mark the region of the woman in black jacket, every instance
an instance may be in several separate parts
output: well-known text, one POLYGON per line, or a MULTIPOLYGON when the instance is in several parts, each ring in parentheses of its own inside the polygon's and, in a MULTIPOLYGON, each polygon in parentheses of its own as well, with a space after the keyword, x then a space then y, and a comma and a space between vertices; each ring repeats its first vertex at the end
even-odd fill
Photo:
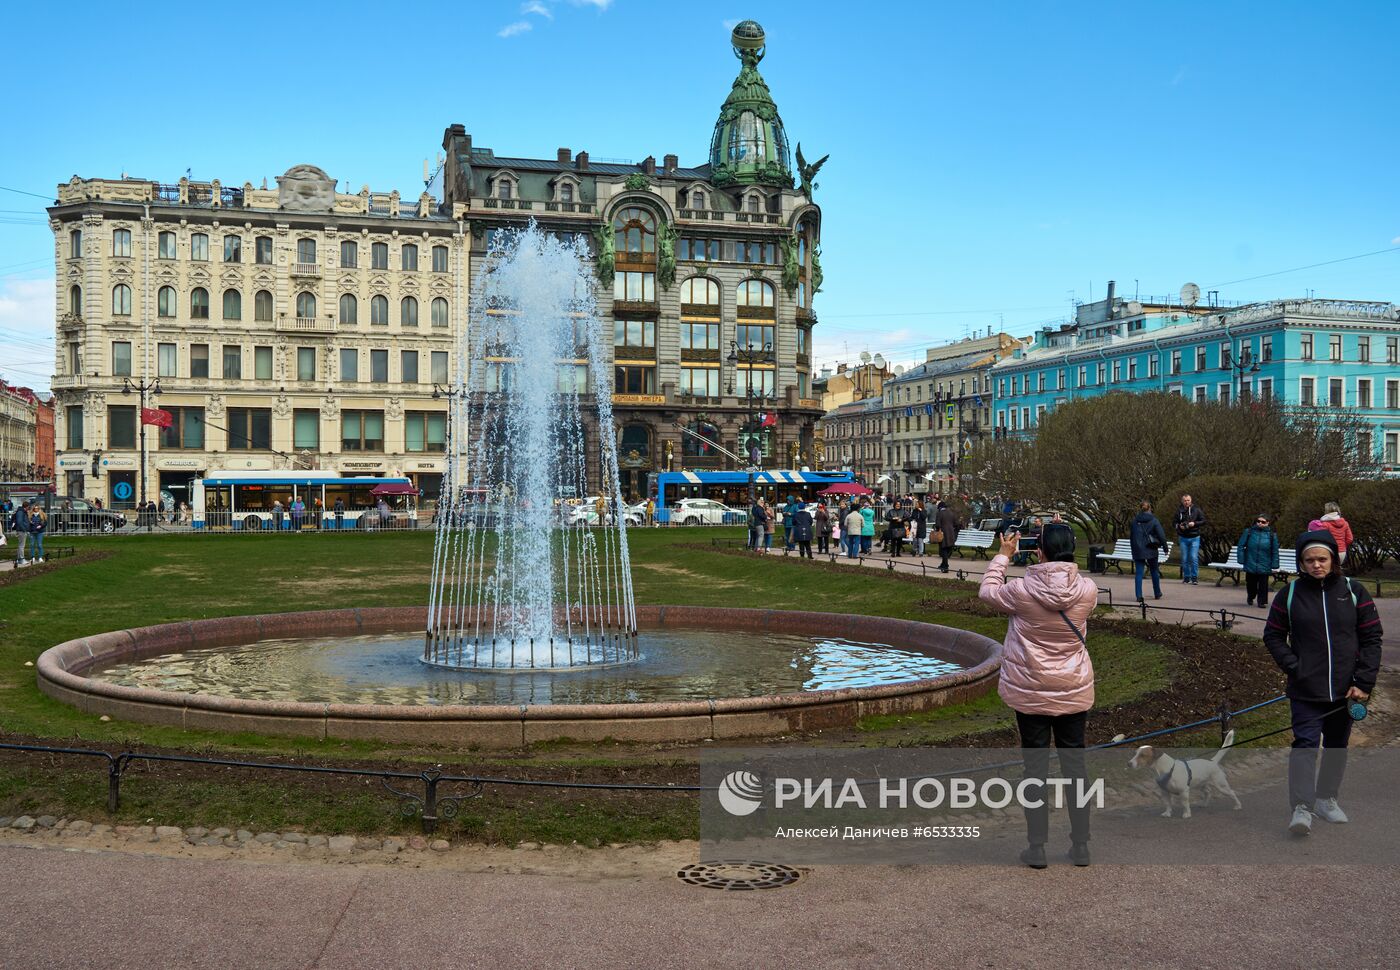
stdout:
POLYGON ((1158 600, 1162 599, 1159 557, 1160 550, 1166 545, 1166 536, 1160 521, 1152 514, 1150 501, 1142 501, 1139 512, 1131 524, 1130 540, 1135 572, 1135 594, 1137 602, 1143 602, 1142 582, 1146 571, 1150 571, 1154 596, 1158 600))
POLYGON ((1383 632, 1374 601, 1361 586, 1343 576, 1335 539, 1327 529, 1300 534, 1296 546, 1301 575, 1275 596, 1263 636, 1265 645, 1286 676, 1294 737, 1289 765, 1290 831, 1297 835, 1310 834, 1313 814, 1335 824, 1348 821, 1336 801, 1343 776, 1352 721, 1348 708, 1351 702, 1365 703, 1374 687, 1380 662, 1383 632), (1319 769, 1316 752, 1320 742, 1324 750, 1319 769))

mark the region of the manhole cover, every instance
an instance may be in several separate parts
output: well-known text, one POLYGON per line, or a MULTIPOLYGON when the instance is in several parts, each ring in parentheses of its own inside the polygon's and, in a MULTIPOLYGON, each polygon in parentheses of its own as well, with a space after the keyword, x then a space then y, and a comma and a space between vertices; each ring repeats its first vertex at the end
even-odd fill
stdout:
POLYGON ((793 884, 802 876, 800 870, 786 865, 748 861, 720 861, 690 865, 682 868, 676 873, 681 880, 691 885, 726 890, 750 890, 780 888, 793 884))

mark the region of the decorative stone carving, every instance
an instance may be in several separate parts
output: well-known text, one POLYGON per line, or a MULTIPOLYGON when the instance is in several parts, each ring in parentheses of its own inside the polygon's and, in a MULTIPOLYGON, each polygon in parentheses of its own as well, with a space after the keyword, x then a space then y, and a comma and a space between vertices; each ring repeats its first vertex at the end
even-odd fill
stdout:
POLYGON ((404 413, 403 401, 397 397, 391 397, 386 401, 385 408, 385 417, 390 420, 398 420, 402 418, 404 413))
POLYGON ((206 406, 206 412, 207 416, 217 418, 222 417, 225 412, 225 404, 223 396, 219 394, 212 394, 208 399, 206 406))
POLYGON ((89 392, 86 396, 84 404, 84 414, 99 418, 105 415, 107 407, 105 394, 98 392, 89 392))
POLYGON ((274 415, 280 418, 285 418, 291 414, 292 408, 290 401, 286 394, 279 394, 275 399, 273 409, 274 415))
POLYGON ((318 167, 310 165, 296 165, 277 178, 279 194, 279 208, 289 211, 329 211, 334 207, 336 182, 318 167))
POLYGON ((332 419, 338 416, 340 412, 340 408, 337 399, 332 395, 328 394, 324 397, 321 411, 322 417, 328 419, 332 419))

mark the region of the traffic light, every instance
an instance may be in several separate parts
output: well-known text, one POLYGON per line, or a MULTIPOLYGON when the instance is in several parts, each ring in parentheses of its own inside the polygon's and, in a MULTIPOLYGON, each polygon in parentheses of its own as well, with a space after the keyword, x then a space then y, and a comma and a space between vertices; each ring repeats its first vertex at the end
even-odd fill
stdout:
POLYGON ((100 477, 101 473, 101 453, 93 452, 91 459, 91 477, 100 477))

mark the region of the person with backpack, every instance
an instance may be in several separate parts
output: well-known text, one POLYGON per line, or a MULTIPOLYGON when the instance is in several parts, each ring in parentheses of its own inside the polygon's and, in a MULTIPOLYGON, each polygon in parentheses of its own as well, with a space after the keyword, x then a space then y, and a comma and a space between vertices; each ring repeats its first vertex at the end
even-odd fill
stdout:
POLYGON ((29 562, 26 558, 27 547, 29 532, 29 520, 25 502, 20 502, 15 504, 14 508, 9 517, 7 524, 8 529, 15 537, 16 543, 15 564, 16 568, 27 566, 29 562))
POLYGON ((1334 825, 1349 821, 1337 800, 1345 769, 1347 748, 1353 720, 1350 704, 1365 704, 1374 688, 1381 660, 1383 631, 1375 603, 1363 587, 1343 575, 1335 538, 1329 529, 1302 533, 1295 542, 1300 575, 1274 597, 1263 635, 1264 644, 1287 679, 1286 694, 1289 698, 1293 736, 1288 772, 1288 795, 1292 813, 1288 829, 1295 835, 1308 836, 1315 815, 1334 825), (1319 766, 1317 748, 1323 748, 1319 766))
POLYGON ((1237 545, 1236 558, 1245 573, 1248 605, 1266 608, 1270 576, 1278 570, 1280 565, 1278 536, 1271 527, 1269 514, 1261 513, 1256 518, 1255 523, 1244 530, 1237 545))
POLYGON ((1140 506, 1140 510, 1132 521, 1130 531, 1130 541, 1135 572, 1135 596, 1138 603, 1144 602, 1142 583, 1145 573, 1150 573, 1155 600, 1162 599, 1159 554, 1167 542, 1162 525, 1152 512, 1151 502, 1143 501, 1140 506))

